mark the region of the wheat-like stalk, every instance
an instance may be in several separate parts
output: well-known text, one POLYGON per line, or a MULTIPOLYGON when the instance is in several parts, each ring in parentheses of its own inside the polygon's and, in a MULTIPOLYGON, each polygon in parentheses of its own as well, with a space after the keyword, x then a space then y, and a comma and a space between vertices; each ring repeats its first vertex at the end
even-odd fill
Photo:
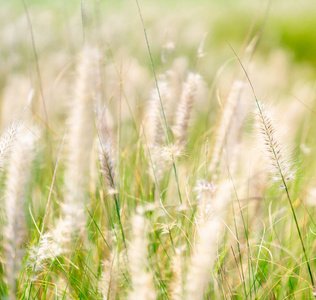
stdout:
POLYGON ((196 185, 197 186, 193 189, 197 192, 198 208, 196 214, 198 224, 206 222, 211 216, 213 211, 213 205, 214 197, 217 187, 212 183, 214 182, 208 182, 205 180, 199 180, 196 185))
POLYGON ((216 172, 222 158, 223 150, 229 141, 230 134, 232 129, 234 129, 233 122, 235 116, 236 118, 236 109, 238 106, 243 86, 243 82, 236 80, 233 84, 229 93, 228 97, 223 105, 220 120, 216 130, 215 137, 209 169, 212 176, 216 172))
POLYGON ((153 285, 152 278, 150 274, 147 270, 147 260, 148 254, 146 234, 146 224, 145 219, 141 214, 135 215, 132 223, 132 227, 134 232, 134 238, 131 244, 129 251, 129 265, 131 273, 132 281, 132 285, 133 291, 130 292, 128 299, 133 300, 137 299, 140 300, 150 300, 156 299, 155 291, 153 285))
POLYGON ((227 211, 226 207, 230 198, 230 190, 229 183, 225 182, 220 185, 220 186, 213 202, 213 206, 214 212, 213 216, 199 226, 198 241, 196 245, 196 250, 192 258, 192 260, 188 270, 185 292, 185 299, 203 300, 205 290, 210 279, 210 273, 214 266, 217 254, 217 241, 219 238, 223 226, 222 221, 225 217, 226 211, 227 211))
POLYGON ((287 154, 284 148, 279 141, 278 137, 278 133, 276 129, 273 121, 263 104, 255 98, 257 107, 257 116, 259 131, 265 147, 266 156, 270 163, 271 168, 271 172, 274 176, 274 179, 282 182, 282 186, 285 190, 286 194, 291 210, 299 237, 303 252, 306 262, 311 281, 314 291, 315 291, 313 274, 312 273, 311 268, 307 254, 298 222, 297 218, 292 202, 288 188, 287 181, 294 178, 294 174, 291 168, 291 163, 287 154))
MULTIPOLYGON (((147 134, 146 135, 147 143, 150 149, 161 146, 165 144, 166 137, 165 126, 161 109, 161 106, 157 89, 155 87, 152 92, 148 106, 146 129, 147 134)), ((170 88, 165 75, 161 77, 158 82, 159 86, 160 95, 163 106, 166 112, 166 107, 170 98, 170 88)))
POLYGON ((197 95, 199 86, 201 82, 201 78, 200 75, 193 73, 189 73, 186 81, 184 85, 179 106, 176 115, 175 125, 173 129, 176 144, 179 148, 184 149, 187 141, 187 133, 190 121, 191 113, 195 99, 197 95))
POLYGON ((101 274, 101 278, 98 285, 100 294, 102 294, 103 298, 101 299, 106 300, 110 300, 115 299, 117 284, 118 275, 117 262, 117 255, 113 253, 111 253, 109 258, 104 261, 103 265, 103 269, 101 274))
POLYGON ((38 244, 29 247, 28 254, 27 267, 30 271, 31 281, 35 281, 38 277, 38 274, 46 270, 48 265, 48 261, 54 259, 59 253, 58 249, 57 249, 54 237, 51 232, 47 232, 41 236, 38 244))
POLYGON ((11 297, 15 298, 17 280, 21 266, 24 251, 22 247, 26 241, 27 227, 26 228, 25 202, 26 186, 29 179, 32 161, 34 153, 35 137, 31 132, 24 129, 18 136, 12 147, 12 152, 9 165, 6 183, 6 207, 7 223, 5 229, 6 266, 6 273, 11 293, 11 297))
POLYGON ((276 125, 265 105, 258 101, 258 103, 260 110, 256 109, 257 128, 261 142, 262 147, 260 148, 264 150, 265 157, 270 166, 270 171, 273 176, 273 180, 282 180, 282 176, 286 180, 290 180, 294 178, 294 173, 291 169, 292 166, 291 159, 284 146, 284 144, 280 142, 281 138, 276 125))
POLYGON ((176 251, 175 255, 173 256, 171 268, 171 281, 169 287, 170 285, 169 291, 170 289, 170 299, 175 300, 179 300, 183 299, 183 282, 182 277, 183 269, 181 261, 181 250, 179 249, 174 250, 176 251))
POLYGON ((104 117, 99 119, 98 126, 98 147, 100 167, 100 171, 103 177, 105 185, 110 191, 115 193, 116 185, 115 171, 116 165, 116 151, 111 130, 107 124, 106 114, 104 114, 104 117))
POLYGON ((169 98, 170 100, 170 88, 165 75, 162 75, 159 80, 159 95, 157 88, 153 89, 151 95, 147 110, 147 114, 144 126, 144 130, 146 142, 148 149, 149 153, 148 158, 151 162, 150 175, 154 181, 157 178, 158 182, 162 179, 165 170, 167 166, 163 160, 160 160, 160 149, 166 145, 166 131, 161 105, 162 105, 166 114, 168 103, 169 98))
POLYGON ((68 149, 66 165, 66 169, 64 177, 65 187, 63 211, 65 218, 70 224, 69 228, 73 233, 82 228, 85 222, 84 211, 84 206, 89 180, 88 176, 89 165, 94 133, 94 117, 93 104, 97 93, 98 85, 98 70, 99 54, 97 49, 89 47, 85 47, 80 56, 80 60, 78 64, 77 73, 78 78, 75 87, 75 94, 70 109, 70 114, 68 122, 68 149))
POLYGON ((9 127, 11 128, 6 129, 1 136, 0 143, 0 173, 2 172, 7 161, 10 152, 11 146, 12 146, 17 134, 20 131, 21 127, 18 123, 14 123, 9 127))

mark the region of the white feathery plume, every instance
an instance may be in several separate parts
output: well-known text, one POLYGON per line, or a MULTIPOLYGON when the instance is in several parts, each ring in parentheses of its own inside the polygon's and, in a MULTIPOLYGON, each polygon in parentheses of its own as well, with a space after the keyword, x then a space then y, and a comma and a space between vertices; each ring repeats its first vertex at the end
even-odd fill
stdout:
POLYGON ((166 131, 164 119, 161 106, 161 101, 163 106, 165 114, 168 110, 168 101, 170 98, 170 88, 167 81, 166 76, 161 76, 158 81, 159 89, 159 95, 156 87, 152 92, 148 105, 148 109, 146 119, 146 123, 144 129, 146 136, 146 140, 150 153, 152 165, 150 169, 150 174, 153 179, 156 177, 159 182, 162 177, 163 173, 166 168, 165 162, 160 160, 159 156, 160 154, 160 149, 166 145, 166 131))
POLYGON ((7 223, 4 231, 5 237, 6 259, 6 273, 12 297, 15 297, 16 291, 16 286, 24 252, 22 247, 26 240, 27 229, 26 226, 26 216, 24 211, 26 187, 30 174, 31 166, 34 154, 35 138, 34 134, 24 129, 18 136, 12 147, 12 151, 10 159, 10 164, 8 170, 6 184, 6 207, 7 223))
POLYGON ((12 145, 17 135, 21 128, 21 126, 17 123, 13 123, 11 126, 2 133, 0 141, 0 173, 2 172, 7 161, 10 151, 12 145))
POLYGON ((170 88, 167 81, 166 76, 161 76, 158 82, 159 90, 159 94, 156 88, 152 90, 152 94, 149 101, 148 106, 147 118, 146 127, 146 137, 147 143, 150 149, 161 146, 161 145, 165 144, 166 131, 162 112, 160 100, 161 99, 165 112, 166 110, 166 105, 168 105, 168 101, 170 98, 170 88), (159 97, 160 93, 160 99, 159 97))
POLYGON ((98 126, 98 139, 99 151, 100 171, 104 179, 105 183, 107 187, 111 192, 115 192, 116 184, 115 172, 116 164, 116 151, 115 146, 113 140, 113 134, 110 129, 107 123, 107 114, 104 114, 104 117, 99 119, 98 126))
POLYGON ((147 272, 147 260, 148 254, 146 234, 146 227, 145 218, 139 214, 135 215, 132 224, 133 224, 134 238, 131 244, 129 251, 129 263, 131 274, 133 292, 132 290, 128 296, 128 299, 133 300, 152 300, 156 299, 156 297, 151 275, 147 272))
POLYGON ((224 182, 219 186, 218 191, 213 202, 214 213, 211 218, 199 226, 198 241, 196 245, 196 250, 193 255, 191 263, 188 270, 185 290, 185 299, 189 299, 202 300, 208 283, 210 279, 210 275, 215 263, 217 252, 217 245, 223 226, 222 220, 225 218, 227 204, 230 199, 230 187, 228 182, 224 182))
POLYGON ((244 85, 242 81, 236 80, 233 84, 228 96, 223 106, 221 116, 218 127, 217 127, 215 136, 215 140, 212 153, 210 166, 209 168, 211 173, 215 172, 221 159, 224 147, 228 136, 231 136, 231 130, 234 130, 233 121, 235 115, 236 109, 238 105, 242 91, 244 85))
MULTIPOLYGON (((49 232, 51 235, 53 240, 52 243, 51 247, 52 249, 52 253, 56 256, 60 255, 69 251, 70 247, 71 237, 71 235, 74 230, 73 223, 75 220, 75 218, 71 216, 67 215, 63 218, 60 218, 57 222, 54 228, 52 228, 49 232)), ((81 224, 86 220, 82 218, 77 221, 81 224)), ((65 208, 68 206, 62 206, 65 208)), ((71 209, 73 209, 74 210, 75 209, 71 207, 71 209)), ((81 216, 82 217, 83 213, 81 216)))
POLYGON ((176 115, 175 125, 173 129, 176 144, 179 148, 184 149, 187 141, 187 133, 190 121, 191 113, 195 99, 197 95, 199 86, 201 82, 201 76, 197 74, 193 73, 189 73, 186 81, 184 85, 179 106, 176 115))
POLYGON ((211 216, 213 211, 213 206, 212 201, 214 201, 214 197, 216 190, 217 187, 212 183, 214 182, 208 182, 205 180, 199 180, 197 183, 196 187, 194 189, 197 193, 197 200, 199 201, 198 205, 198 209, 196 214, 198 223, 203 223, 207 221, 211 216))
POLYGON ((265 105, 258 101, 258 107, 260 108, 260 112, 256 107, 256 121, 257 128, 261 142, 261 149, 263 149, 265 158, 270 167, 270 171, 275 181, 282 180, 282 176, 285 181, 290 180, 294 178, 294 173, 292 169, 292 165, 290 156, 281 142, 281 137, 276 125, 265 105))
MULTIPOLYGON (((152 156, 153 166, 157 180, 160 181, 163 177, 164 171, 168 169, 172 164, 174 162, 180 157, 186 154, 185 153, 178 145, 172 144, 168 146, 162 146, 153 148, 151 154, 152 156)), ((152 168, 151 170, 151 174, 152 178, 154 178, 154 174, 152 168)))
POLYGON ((63 211, 65 218, 69 224, 68 228, 72 231, 68 233, 70 234, 77 231, 83 227, 85 223, 84 208, 84 203, 89 183, 89 177, 88 179, 89 169, 90 155, 92 147, 94 134, 94 117, 93 104, 96 97, 99 77, 98 74, 99 53, 97 49, 89 47, 85 47, 81 54, 77 69, 78 77, 75 88, 75 94, 70 109, 70 114, 68 122, 68 149, 66 166, 66 170, 64 176, 65 187, 63 211))
POLYGON ((183 292, 182 273, 181 254, 181 250, 179 249, 174 250, 176 251, 175 255, 173 256, 171 268, 172 274, 170 285, 170 299, 175 300, 182 300, 183 298, 183 292))
POLYGON ((46 270, 48 266, 48 261, 53 259, 61 253, 60 248, 58 248, 56 243, 54 237, 51 232, 47 232, 41 236, 39 244, 34 245, 29 248, 29 254, 27 263, 27 267, 31 273, 31 280, 34 281, 38 278, 38 274, 46 270))
POLYGON ((117 257, 116 255, 111 253, 110 257, 104 261, 103 268, 101 275, 101 278, 98 286, 100 294, 102 294, 102 299, 105 300, 110 300, 115 299, 117 282, 118 272, 116 264, 117 264, 117 257))

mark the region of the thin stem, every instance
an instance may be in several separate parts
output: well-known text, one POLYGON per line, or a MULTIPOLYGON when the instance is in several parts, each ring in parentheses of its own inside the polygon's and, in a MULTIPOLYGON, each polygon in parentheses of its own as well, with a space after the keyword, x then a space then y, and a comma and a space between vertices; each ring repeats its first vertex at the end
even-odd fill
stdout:
POLYGON ((272 143, 272 138, 271 138, 267 127, 266 122, 264 117, 258 100, 253 86, 251 82, 250 78, 242 63, 240 59, 230 44, 229 45, 235 55, 243 70, 249 83, 253 93, 258 110, 264 126, 265 128, 266 133, 269 140, 270 146, 277 164, 278 170, 280 174, 282 182, 286 192, 287 198, 289 202, 296 227, 300 240, 305 259, 307 264, 308 270, 312 285, 314 288, 314 281, 306 251, 304 244, 299 226, 295 212, 293 206, 289 193, 288 188, 286 183, 280 166, 279 161, 272 143))
MULTIPOLYGON (((168 145, 170 147, 171 143, 170 135, 164 110, 160 92, 159 87, 153 60, 147 34, 142 15, 138 1, 139 0, 135 0, 137 5, 143 29, 146 42, 149 56, 151 65, 158 94, 158 96, 160 103, 162 113, 166 132, 168 145)), ((174 156, 172 152, 171 155, 173 163, 173 168, 175 176, 177 187, 180 202, 182 205, 182 198, 180 190, 178 177, 176 168, 174 160, 174 156)))

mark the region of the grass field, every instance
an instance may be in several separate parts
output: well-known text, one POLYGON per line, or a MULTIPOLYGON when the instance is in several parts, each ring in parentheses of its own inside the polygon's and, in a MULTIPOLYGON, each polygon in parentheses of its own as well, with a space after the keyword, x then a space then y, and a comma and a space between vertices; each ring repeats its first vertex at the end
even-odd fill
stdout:
POLYGON ((1 211, 0 266, 0 299, 188 299, 313 299, 316 295, 315 272, 316 140, 316 71, 316 4, 312 1, 197 1, 162 0, 74 1, 2 0, 0 7, 0 166, 1 211))

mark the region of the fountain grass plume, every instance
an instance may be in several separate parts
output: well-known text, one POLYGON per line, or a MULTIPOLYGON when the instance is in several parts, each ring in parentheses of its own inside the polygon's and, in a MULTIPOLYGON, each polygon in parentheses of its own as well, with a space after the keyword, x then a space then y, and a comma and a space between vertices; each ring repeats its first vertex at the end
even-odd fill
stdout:
POLYGON ((116 253, 111 253, 108 259, 104 260, 103 265, 101 276, 99 283, 98 288, 103 300, 110 300, 115 299, 116 292, 118 281, 117 283, 118 277, 118 270, 117 261, 118 259, 116 253))
POLYGON ((285 147, 281 140, 280 135, 277 129, 278 127, 272 118, 272 117, 265 105, 258 100, 258 106, 260 110, 256 109, 255 111, 256 118, 257 132, 259 133, 259 137, 261 141, 261 145, 266 159, 270 168, 269 168, 274 180, 278 181, 282 180, 282 176, 286 181, 294 179, 294 172, 292 169, 292 160, 285 147))
POLYGON ((140 300, 152 300, 156 299, 156 295, 153 284, 151 274, 147 271, 147 266, 148 248, 146 234, 147 233, 146 226, 146 221, 142 214, 138 214, 134 216, 132 224, 134 235, 129 251, 129 265, 131 273, 132 283, 132 290, 129 294, 128 299, 133 300, 137 299, 140 300))
POLYGON ((273 155, 272 156, 275 162, 274 166, 276 166, 281 179, 282 184, 285 190, 286 194, 291 210, 299 237, 303 252, 307 265, 309 275, 314 293, 315 293, 314 277, 313 276, 303 240, 298 222, 289 192, 288 187, 286 182, 286 178, 282 172, 282 168, 278 160, 278 149, 273 148, 273 141, 270 135, 274 131, 269 128, 269 120, 266 120, 264 112, 262 110, 253 85, 247 72, 242 62, 235 51, 234 51, 233 47, 229 44, 230 47, 237 59, 246 76, 252 91, 257 109, 260 116, 261 121, 263 130, 267 137, 268 141, 268 145, 270 148, 273 155))
POLYGON ((21 128, 21 124, 14 122, 13 124, 2 133, 0 141, 0 172, 2 172, 4 168, 10 153, 10 151, 15 139, 21 128))
POLYGON ((228 138, 231 137, 231 132, 233 128, 233 122, 236 112, 236 108, 240 99, 241 94, 243 86, 242 82, 238 80, 235 80, 232 86, 228 96, 222 108, 221 116, 216 130, 214 143, 212 153, 210 165, 209 169, 213 177, 216 172, 220 164, 223 153, 223 150, 229 141, 228 142, 228 138))
POLYGON ((175 143, 180 149, 184 149, 187 142, 187 134, 189 126, 191 115, 192 108, 197 95, 199 86, 201 81, 201 76, 197 74, 193 73, 189 73, 186 81, 183 86, 183 89, 180 102, 177 110, 175 124, 173 131, 175 138, 175 143))
POLYGON ((84 212, 89 180, 88 176, 89 165, 94 135, 94 116, 93 105, 97 94, 98 86, 98 71, 100 55, 97 49, 86 46, 81 53, 77 68, 77 79, 74 92, 74 97, 70 107, 70 113, 68 121, 68 140, 66 141, 67 149, 66 168, 64 176, 65 187, 64 198, 63 211, 65 218, 72 224, 68 228, 75 232, 82 228, 85 222, 84 212))
POLYGON ((211 217, 206 220, 198 226, 198 239, 192 259, 187 272, 187 276, 184 299, 191 299, 200 300, 204 299, 204 294, 211 277, 211 272, 213 269, 217 257, 218 241, 221 237, 221 233, 224 225, 223 222, 227 212, 227 206, 230 199, 230 182, 222 182, 220 185, 212 204, 214 212, 211 217))
POLYGON ((12 299, 15 299, 17 281, 22 263, 22 258, 24 254, 23 246, 26 241, 27 229, 25 207, 25 200, 27 184, 30 176, 36 138, 36 136, 25 128, 19 134, 16 140, 12 146, 12 151, 7 174, 6 187, 6 209, 7 221, 4 232, 5 239, 6 259, 6 275, 10 289, 12 299))
POLYGON ((98 151, 100 166, 100 171, 104 180, 105 186, 109 189, 110 193, 115 193, 116 187, 116 177, 115 179, 116 171, 115 173, 116 165, 116 151, 114 143, 113 136, 112 132, 107 123, 107 113, 104 113, 100 119, 99 117, 98 126, 98 151))

